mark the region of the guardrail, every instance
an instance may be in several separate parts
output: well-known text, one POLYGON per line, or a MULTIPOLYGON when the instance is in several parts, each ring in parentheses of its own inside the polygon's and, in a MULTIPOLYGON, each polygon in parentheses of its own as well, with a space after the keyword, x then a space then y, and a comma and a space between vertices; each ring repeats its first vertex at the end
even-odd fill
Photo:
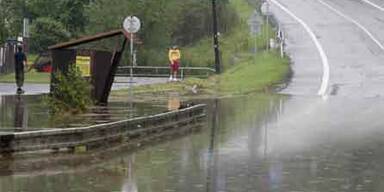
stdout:
MULTIPOLYGON (((131 73, 131 68, 133 77, 169 77, 170 73, 170 69, 169 67, 161 66, 133 66, 135 67, 127 66, 119 66, 116 75, 117 76, 129 77, 131 73)), ((214 69, 207 67, 180 67, 178 76, 182 79, 186 77, 186 76, 203 77, 207 77, 215 73, 215 69, 214 69)))
POLYGON ((142 117, 105 124, 101 124, 87 127, 73 128, 64 128, 48 130, 43 130, 23 132, 7 133, 0 134, 0 154, 20 153, 24 152, 51 151, 74 150, 79 147, 82 147, 86 149, 95 148, 106 145, 107 143, 126 142, 133 140, 137 140, 154 139, 159 136, 164 132, 181 130, 186 126, 202 122, 206 115, 205 109, 206 105, 201 104, 187 108, 155 115, 144 117, 142 117))

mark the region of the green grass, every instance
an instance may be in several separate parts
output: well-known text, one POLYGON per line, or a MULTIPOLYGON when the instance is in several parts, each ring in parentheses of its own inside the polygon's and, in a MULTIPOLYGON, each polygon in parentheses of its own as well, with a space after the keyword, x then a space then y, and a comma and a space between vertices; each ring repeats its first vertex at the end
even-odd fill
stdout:
MULTIPOLYGON (((269 92, 276 86, 283 83, 289 72, 289 61, 287 57, 281 58, 278 52, 272 51, 265 52, 255 55, 248 54, 248 56, 244 56, 242 61, 240 61, 236 66, 217 76, 213 76, 207 79, 190 78, 180 82, 173 82, 161 84, 148 85, 135 87, 133 90, 135 94, 152 94, 157 96, 166 95, 170 92, 178 92, 184 96, 190 96, 197 95, 192 92, 194 86, 196 88, 198 96, 209 95, 223 96, 234 95, 241 95, 258 92, 269 92)), ((121 96, 126 94, 127 90, 119 90, 112 93, 113 96, 121 96)))
POLYGON ((227 71, 219 77, 219 91, 223 94, 245 94, 255 92, 261 92, 268 91, 276 85, 282 83, 288 75, 289 71, 289 62, 288 58, 281 58, 277 52, 273 51, 266 51, 256 55, 250 55, 239 62, 239 64, 227 71))
MULTIPOLYGON (((239 15, 240 21, 229 34, 223 34, 220 38, 220 45, 222 61, 222 65, 224 72, 218 76, 213 76, 208 79, 188 79, 179 83, 171 83, 142 86, 134 88, 134 92, 137 94, 151 93, 158 96, 162 93, 176 91, 183 95, 192 95, 192 87, 197 87, 198 91, 198 95, 222 95, 246 94, 256 92, 264 92, 269 91, 279 84, 283 83, 289 73, 289 59, 285 57, 281 58, 279 54, 276 50, 270 50, 266 51, 267 42, 270 38, 274 38, 275 32, 271 25, 263 24, 261 31, 263 32, 253 37, 250 33, 250 28, 247 23, 250 16, 254 10, 245 0, 230 0, 231 6, 233 6, 239 15), (255 48, 259 51, 255 54, 251 54, 251 50, 255 48)), ((214 60, 213 56, 212 39, 206 38, 188 47, 183 48, 184 56, 187 66, 198 66, 213 67, 214 60)), ((126 91, 116 91, 113 95, 120 95, 126 93, 126 91)))
MULTIPOLYGON (((50 83, 50 73, 40 73, 33 70, 32 70, 29 72, 25 73, 25 78, 24 76, 25 82, 26 83, 39 83, 43 84, 46 83, 50 83)), ((15 75, 14 73, 10 73, 12 74, 0 75, 0 83, 15 83, 15 75)))
MULTIPOLYGON (((33 69, 30 71, 25 73, 25 83, 42 83, 40 84, 46 83, 50 83, 50 73, 41 73, 37 72, 33 69)), ((9 73, 11 74, 0 75, 0 83, 15 83, 15 74, 13 73, 9 73)), ((28 66, 31 66, 33 62, 34 62, 38 55, 34 54, 28 54, 27 56, 28 66)))
MULTIPOLYGON (((229 69, 238 63, 242 58, 245 52, 246 57, 249 52, 256 47, 257 50, 262 51, 266 49, 267 42, 269 39, 274 37, 275 33, 271 25, 262 24, 261 29, 262 33, 255 36, 251 35, 248 23, 249 18, 255 9, 249 5, 246 0, 230 0, 231 6, 234 7, 239 17, 239 21, 237 26, 233 26, 233 30, 227 34, 221 34, 220 39, 219 37, 222 63, 222 68, 225 70, 229 69), (268 33, 264 32, 268 31, 268 33)), ((183 63, 187 66, 201 66, 214 68, 214 61, 212 43, 212 39, 210 36, 199 41, 192 45, 183 48, 183 63)))
POLYGON ((27 57, 28 64, 30 65, 35 61, 38 56, 39 55, 33 54, 28 54, 27 57))

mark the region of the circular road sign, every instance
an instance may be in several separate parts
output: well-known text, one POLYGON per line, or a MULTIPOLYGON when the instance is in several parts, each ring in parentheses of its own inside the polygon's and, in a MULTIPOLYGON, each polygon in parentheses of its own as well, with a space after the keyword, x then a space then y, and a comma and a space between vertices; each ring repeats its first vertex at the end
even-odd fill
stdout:
POLYGON ((135 16, 129 16, 127 17, 126 17, 123 23, 123 27, 126 32, 131 33, 136 33, 140 30, 141 24, 139 19, 135 16))
POLYGON ((270 15, 269 7, 269 3, 266 1, 262 4, 261 9, 261 11, 263 15, 270 15))

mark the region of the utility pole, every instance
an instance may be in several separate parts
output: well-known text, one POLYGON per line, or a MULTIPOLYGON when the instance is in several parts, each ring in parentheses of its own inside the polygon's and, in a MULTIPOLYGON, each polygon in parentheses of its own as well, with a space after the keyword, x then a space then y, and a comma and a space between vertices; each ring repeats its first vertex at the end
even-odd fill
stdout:
POLYGON ((217 15, 216 4, 216 0, 212 0, 212 7, 213 25, 213 41, 214 45, 215 63, 215 69, 217 74, 221 73, 221 69, 220 52, 219 48, 218 33, 218 26, 217 15))
POLYGON ((30 15, 28 11, 27 12, 26 4, 26 0, 24 0, 23 5, 22 16, 23 14, 23 27, 22 38, 23 44, 22 44, 25 53, 29 53, 29 44, 30 36, 29 19, 30 15))

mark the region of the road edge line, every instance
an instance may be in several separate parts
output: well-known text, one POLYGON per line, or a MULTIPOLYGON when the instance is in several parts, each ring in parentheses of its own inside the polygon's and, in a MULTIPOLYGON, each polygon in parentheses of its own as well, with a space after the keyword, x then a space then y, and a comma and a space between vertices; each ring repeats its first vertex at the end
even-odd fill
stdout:
POLYGON ((361 0, 364 2, 378 9, 379 9, 379 10, 384 12, 384 8, 368 0, 361 0))
POLYGON ((322 0, 317 0, 324 6, 325 6, 333 11, 340 16, 356 25, 357 26, 367 34, 371 39, 372 40, 378 45, 380 49, 384 51, 384 45, 380 43, 380 41, 366 28, 358 22, 352 18, 343 13, 322 0))
POLYGON ((323 73, 322 82, 320 88, 318 92, 318 95, 322 96, 326 96, 326 92, 328 87, 330 76, 330 69, 327 55, 326 55, 324 50, 321 44, 312 30, 305 22, 285 7, 275 0, 269 0, 293 18, 302 25, 307 32, 308 33, 315 44, 316 48, 317 48, 322 61, 323 67, 323 73))

